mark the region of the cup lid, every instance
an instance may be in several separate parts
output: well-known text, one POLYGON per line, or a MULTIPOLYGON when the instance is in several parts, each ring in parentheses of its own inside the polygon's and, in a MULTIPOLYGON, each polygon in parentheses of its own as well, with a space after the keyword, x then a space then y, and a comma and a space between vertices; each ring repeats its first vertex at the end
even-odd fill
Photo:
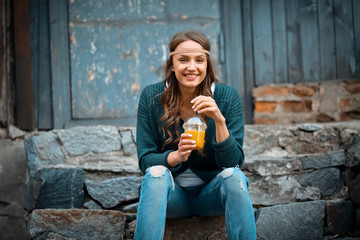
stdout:
POLYGON ((203 122, 202 122, 200 118, 197 117, 193 117, 191 118, 187 121, 184 124, 185 128, 187 126, 194 125, 205 126, 207 125, 203 122))

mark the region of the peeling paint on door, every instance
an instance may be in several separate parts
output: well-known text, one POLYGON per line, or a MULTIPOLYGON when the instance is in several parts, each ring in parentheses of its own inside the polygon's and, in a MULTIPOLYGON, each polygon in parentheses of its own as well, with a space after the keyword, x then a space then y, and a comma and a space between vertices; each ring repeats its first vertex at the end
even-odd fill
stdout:
POLYGON ((191 29, 196 29, 204 33, 210 38, 212 45, 212 57, 216 65, 217 53, 217 37, 220 30, 220 19, 219 0, 200 0, 195 3, 189 0, 180 1, 172 0, 130 0, 126 1, 108 0, 69 0, 69 17, 71 73, 72 115, 74 119, 136 118, 137 105, 140 92, 145 86, 162 80, 163 76, 164 64, 168 56, 167 46, 170 39, 176 32, 191 29))

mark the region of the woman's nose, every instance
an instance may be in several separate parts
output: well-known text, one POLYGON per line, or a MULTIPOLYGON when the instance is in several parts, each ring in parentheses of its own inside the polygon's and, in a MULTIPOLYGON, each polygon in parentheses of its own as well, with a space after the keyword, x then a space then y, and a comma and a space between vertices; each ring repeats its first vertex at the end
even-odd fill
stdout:
POLYGON ((188 67, 187 66, 188 70, 192 71, 196 70, 196 66, 194 61, 190 61, 188 67))

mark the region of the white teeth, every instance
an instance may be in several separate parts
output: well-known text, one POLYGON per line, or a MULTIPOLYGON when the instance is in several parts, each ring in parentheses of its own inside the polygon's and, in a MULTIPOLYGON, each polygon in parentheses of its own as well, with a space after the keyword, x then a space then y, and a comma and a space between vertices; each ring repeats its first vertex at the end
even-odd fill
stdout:
POLYGON ((198 75, 184 75, 189 78, 193 78, 197 76, 198 75))

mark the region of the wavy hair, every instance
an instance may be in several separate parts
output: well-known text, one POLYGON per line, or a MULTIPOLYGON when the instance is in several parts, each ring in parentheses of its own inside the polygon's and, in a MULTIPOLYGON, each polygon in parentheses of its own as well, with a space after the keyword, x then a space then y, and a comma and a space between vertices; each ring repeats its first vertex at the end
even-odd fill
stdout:
MULTIPOLYGON (((165 77, 163 81, 165 88, 161 98, 161 103, 164 109, 164 113, 159 120, 159 124, 163 132, 163 137, 169 136, 164 143, 163 148, 168 144, 173 143, 172 148, 175 148, 178 143, 180 138, 180 134, 176 127, 179 123, 181 115, 180 108, 183 102, 183 100, 179 89, 178 82, 173 71, 171 70, 173 66, 173 56, 170 56, 167 60, 165 70, 165 77), (169 129, 170 127, 176 136, 175 137, 169 129)), ((174 35, 169 44, 169 52, 173 52, 180 43, 190 40, 198 43, 206 50, 210 51, 210 43, 207 37, 203 34, 197 31, 189 31, 185 32, 180 32, 174 35)), ((207 72, 205 78, 199 86, 199 90, 197 95, 211 96, 211 85, 215 82, 219 82, 214 73, 212 62, 209 55, 206 54, 207 62, 207 72)))

